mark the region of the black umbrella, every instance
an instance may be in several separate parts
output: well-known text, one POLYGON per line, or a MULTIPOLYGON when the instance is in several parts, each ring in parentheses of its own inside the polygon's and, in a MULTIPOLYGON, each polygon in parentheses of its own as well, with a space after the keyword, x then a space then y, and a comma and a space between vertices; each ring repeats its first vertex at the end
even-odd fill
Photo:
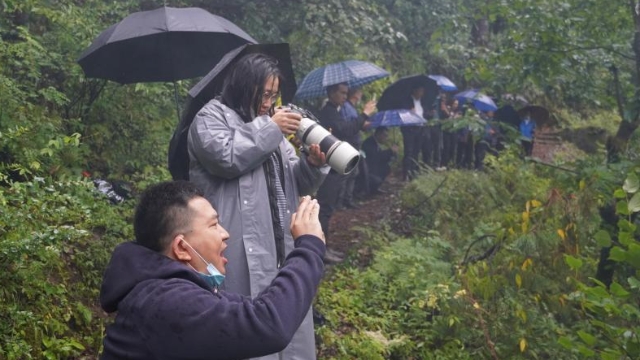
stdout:
POLYGON ((517 128, 520 123, 520 118, 517 111, 515 110, 513 106, 509 105, 504 106, 499 108, 495 113, 494 117, 497 121, 508 124, 517 128))
POLYGON ((555 120, 551 119, 549 110, 544 107, 537 105, 528 105, 519 110, 518 109, 518 114, 522 120, 528 114, 535 122, 537 126, 550 125, 555 125, 555 120))
POLYGON ((224 80, 236 61, 245 55, 253 53, 261 53, 275 58, 278 62, 278 67, 284 77, 284 81, 280 86, 282 104, 287 103, 292 100, 297 88, 291 61, 289 46, 286 42, 278 44, 266 44, 244 45, 226 54, 214 68, 193 87, 189 90, 189 94, 181 120, 172 137, 169 148, 169 169, 174 180, 183 179, 188 180, 189 161, 187 148, 188 130, 195 116, 206 103, 221 93, 224 80))
POLYGON ((381 111, 397 109, 410 109, 413 105, 411 98, 411 93, 415 88, 422 87, 425 89, 425 93, 421 100, 421 103, 426 115, 426 112, 433 108, 436 99, 438 95, 439 89, 437 82, 426 75, 415 75, 404 77, 398 80, 386 88, 377 103, 377 109, 381 111))
POLYGON ((81 55, 78 61, 87 77, 107 79, 123 84, 141 82, 165 82, 197 77, 204 75, 229 51, 244 44, 258 42, 240 28, 224 18, 212 14, 201 8, 181 8, 164 7, 154 10, 133 13, 101 33, 81 55))

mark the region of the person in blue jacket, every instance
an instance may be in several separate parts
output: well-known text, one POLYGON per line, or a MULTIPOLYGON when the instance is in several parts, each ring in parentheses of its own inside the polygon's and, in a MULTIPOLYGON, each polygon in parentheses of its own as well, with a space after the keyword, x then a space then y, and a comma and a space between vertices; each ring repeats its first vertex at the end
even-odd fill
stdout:
POLYGON ((135 241, 124 243, 116 247, 105 273, 100 294, 101 307, 108 313, 118 312, 114 322, 107 327, 101 359, 242 359, 274 353, 285 348, 304 319, 315 295, 324 270, 323 259, 325 249, 324 238, 318 218, 319 205, 308 197, 303 197, 296 212, 292 216, 290 230, 295 240, 295 249, 289 253, 277 275, 265 289, 254 298, 227 292, 218 288, 224 279, 227 260, 224 255, 227 240, 230 236, 218 220, 218 214, 195 185, 184 181, 158 183, 144 192, 136 210, 134 223, 135 241))
POLYGON ((531 118, 529 114, 526 114, 519 126, 520 131, 521 135, 521 141, 525 156, 531 156, 532 154, 534 134, 536 127, 535 122, 531 118))

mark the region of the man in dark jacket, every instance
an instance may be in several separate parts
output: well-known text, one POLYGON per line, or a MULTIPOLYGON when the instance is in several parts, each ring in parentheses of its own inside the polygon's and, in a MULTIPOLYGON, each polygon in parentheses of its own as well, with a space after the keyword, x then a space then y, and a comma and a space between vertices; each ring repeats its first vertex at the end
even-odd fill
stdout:
MULTIPOLYGON (((345 102, 347 98, 348 88, 347 83, 341 83, 327 87, 328 101, 319 112, 318 117, 323 127, 332 132, 335 137, 344 141, 356 135, 359 131, 367 128, 370 123, 366 116, 359 117, 351 121, 346 121, 340 113, 340 108, 345 102)), ((339 195, 342 188, 344 186, 345 176, 331 170, 320 187, 317 193, 317 198, 321 207, 320 212, 320 220, 324 234, 328 237, 329 231, 329 221, 340 200, 339 195)), ((344 255, 328 246, 327 252, 324 259, 329 263, 341 262, 344 255)))
MULTIPOLYGON (((368 119, 375 110, 376 102, 371 100, 364 105, 363 111, 359 113, 356 108, 361 100, 363 93, 362 88, 349 88, 347 100, 343 104, 340 109, 340 114, 345 121, 356 121, 359 119, 368 119)), ((338 205, 345 208, 354 209, 358 207, 353 200, 355 183, 360 171, 361 167, 357 166, 352 172, 345 176, 344 183, 339 196, 338 205)), ((355 149, 359 150, 361 146, 361 137, 359 131, 352 136, 346 139, 342 139, 350 143, 355 149)))
POLYGON ((368 180, 369 192, 373 194, 380 192, 379 188, 389 174, 390 172, 390 162, 396 158, 397 154, 397 146, 394 145, 391 149, 384 149, 379 145, 385 142, 388 136, 388 129, 384 127, 380 127, 375 130, 374 134, 365 140, 362 146, 362 150, 364 151, 369 172, 368 180))
POLYGON ((254 299, 223 291, 218 288, 224 279, 226 259, 223 255, 229 234, 218 222, 218 214, 195 185, 180 181, 163 183, 151 187, 143 195, 136 211, 134 225, 136 240, 119 245, 115 250, 104 276, 100 297, 102 309, 110 313, 118 311, 115 322, 107 327, 101 359, 240 359, 271 354, 285 348, 308 312, 323 273, 324 240, 318 218, 319 208, 317 203, 304 196, 291 222, 291 231, 295 239, 295 248, 288 256, 274 281, 254 299))
MULTIPOLYGON (((407 181, 411 180, 416 176, 419 169, 418 162, 418 158, 424 141, 429 141, 429 139, 422 139, 425 132, 424 126, 402 126, 401 131, 403 142, 404 155, 403 158, 403 180, 407 181)), ((404 108, 409 109, 421 117, 426 119, 427 117, 429 108, 424 103, 425 88, 421 85, 413 89, 405 104, 404 108)))

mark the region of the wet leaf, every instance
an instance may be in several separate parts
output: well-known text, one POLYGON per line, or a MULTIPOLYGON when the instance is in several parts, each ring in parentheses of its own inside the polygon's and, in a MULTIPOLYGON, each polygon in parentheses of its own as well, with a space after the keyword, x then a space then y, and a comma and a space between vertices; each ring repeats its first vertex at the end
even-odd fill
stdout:
POLYGON ((640 187, 640 179, 633 173, 629 175, 625 181, 622 189, 628 193, 636 193, 640 187))
POLYGON ((604 230, 601 230, 596 233, 594 237, 597 243, 600 247, 609 247, 611 244, 611 238, 608 232, 604 230))
POLYGON ((581 259, 574 257, 570 255, 565 255, 565 261, 569 266, 572 270, 577 270, 581 268, 583 264, 583 262, 581 259))
POLYGON ((595 344, 596 340, 597 339, 593 336, 581 330, 577 332, 578 335, 587 345, 592 346, 595 344))
POLYGON ((519 342, 519 347, 521 352, 523 352, 525 351, 527 346, 527 342, 526 339, 522 338, 521 338, 519 342))

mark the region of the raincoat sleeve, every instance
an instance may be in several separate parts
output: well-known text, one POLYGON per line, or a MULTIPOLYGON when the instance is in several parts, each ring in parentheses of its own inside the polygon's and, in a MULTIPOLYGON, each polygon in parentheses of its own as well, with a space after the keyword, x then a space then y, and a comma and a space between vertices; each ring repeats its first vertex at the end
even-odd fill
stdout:
POLYGON ((267 116, 260 116, 248 123, 244 123, 236 113, 229 109, 223 109, 219 107, 209 107, 205 106, 196 116, 189 132, 189 150, 195 157, 204 169, 213 175, 228 179, 236 178, 251 171, 262 164, 278 147, 283 136, 277 125, 267 116))
POLYGON ((326 165, 320 167, 316 167, 309 164, 306 158, 306 154, 301 152, 300 157, 296 154, 295 148, 286 140, 286 156, 291 167, 292 166, 295 179, 299 192, 298 196, 310 195, 314 194, 319 187, 330 170, 330 166, 326 165))
POLYGON ((145 297, 146 301, 141 305, 148 309, 140 314, 141 333, 148 347, 157 359, 240 359, 265 355, 279 351, 286 347, 308 312, 324 272, 323 258, 326 247, 320 239, 312 235, 303 235, 295 240, 296 248, 288 255, 284 265, 270 285, 255 298, 221 292, 216 294, 183 281, 160 287, 145 297))

